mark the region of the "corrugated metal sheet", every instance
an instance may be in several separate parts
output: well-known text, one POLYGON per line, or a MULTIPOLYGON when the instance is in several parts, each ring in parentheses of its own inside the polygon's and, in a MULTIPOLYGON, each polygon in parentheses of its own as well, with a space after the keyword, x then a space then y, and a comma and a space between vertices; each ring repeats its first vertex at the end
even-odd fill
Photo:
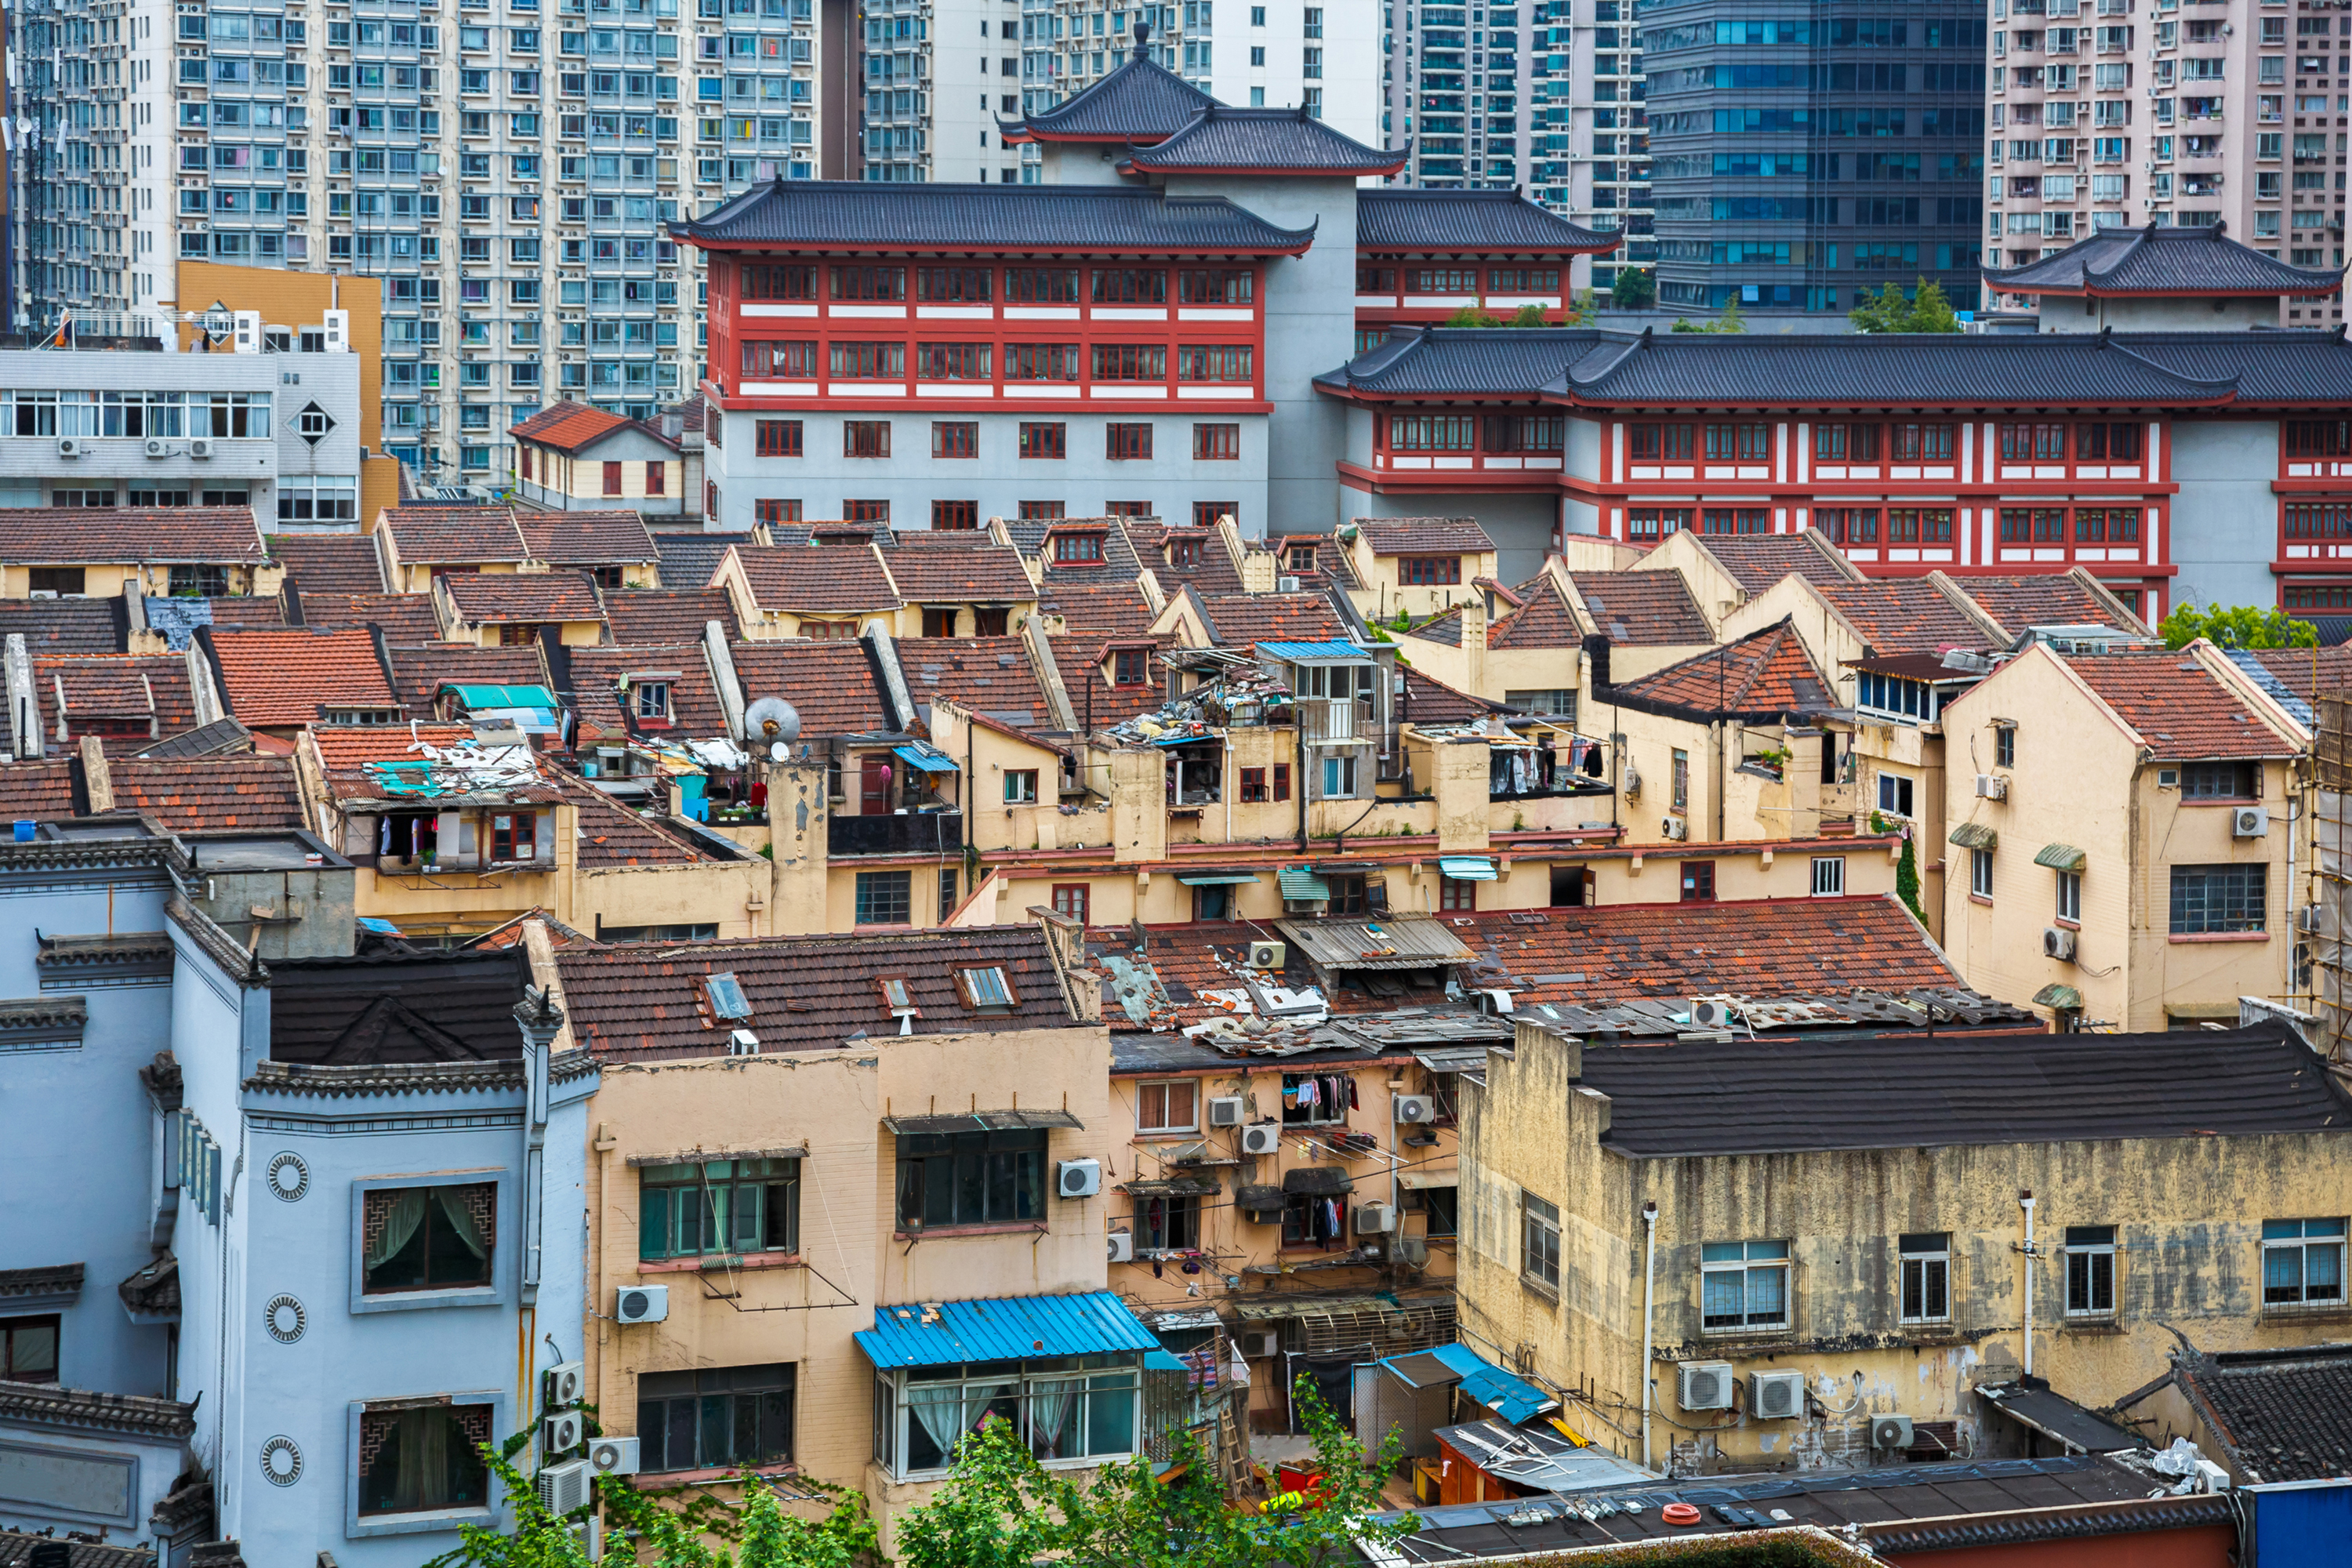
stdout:
POLYGON ((1501 1418, 1514 1426, 1536 1415, 1558 1408, 1558 1401, 1536 1386, 1486 1361, 1466 1346, 1456 1344, 1437 1347, 1430 1353, 1460 1375, 1463 1393, 1496 1412, 1501 1418))
POLYGON ((1281 868, 1277 873, 1282 896, 1286 900, 1328 901, 1330 893, 1328 885, 1307 869, 1281 868))
POLYGON ((2074 847, 2054 843, 2044 847, 2034 858, 2034 864, 2063 871, 2080 872, 2085 865, 2087 857, 2085 851, 2074 847))
POLYGON ((1007 1110, 957 1113, 884 1117, 882 1124, 895 1135, 931 1134, 984 1131, 1014 1131, 1042 1129, 1083 1129, 1083 1124, 1068 1111, 1056 1110, 1007 1110))
POLYGON ((1370 657, 1369 650, 1352 642, 1341 641, 1300 642, 1291 641, 1264 641, 1255 645, 1260 652, 1286 661, 1343 660, 1360 660, 1370 657))
POLYGON ((1277 926, 1297 944, 1304 956, 1327 968, 1344 970, 1412 968, 1475 962, 1475 953, 1442 921, 1424 916, 1402 915, 1363 920, 1281 921, 1277 926))
POLYGON ((877 1310, 875 1327, 853 1336, 877 1367, 928 1366, 1156 1349, 1159 1342, 1115 1294, 1105 1292, 881 1307, 877 1310))
POLYGON ((1495 880, 1498 878, 1495 863, 1491 858, 1473 857, 1441 857, 1439 863, 1441 872, 1447 878, 1458 880, 1495 880))
POLYGON ((1997 847, 1998 831, 1985 825, 1971 823, 1962 823, 1953 826, 1947 837, 1949 843, 1965 847, 1990 851, 1997 847))

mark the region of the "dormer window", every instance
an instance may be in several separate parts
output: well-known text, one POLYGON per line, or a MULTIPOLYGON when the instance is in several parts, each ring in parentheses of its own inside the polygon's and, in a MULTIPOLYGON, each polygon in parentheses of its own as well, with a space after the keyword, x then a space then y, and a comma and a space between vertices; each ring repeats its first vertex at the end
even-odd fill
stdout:
POLYGON ((958 968, 955 972, 955 981, 960 999, 967 1008, 976 1011, 1009 1011, 1017 1005, 1018 999, 1002 966, 958 968))
POLYGON ((1104 559, 1105 535, 1098 532, 1056 534, 1054 541, 1054 559, 1057 563, 1100 563, 1104 559))
POLYGON ((358 726, 380 726, 396 723, 402 716, 397 709, 350 708, 326 707, 320 710, 322 722, 328 725, 358 726))
POLYGON ((1317 552, 1315 547, 1310 545, 1294 545, 1289 548, 1286 557, 1287 570, 1294 574, 1308 573, 1317 570, 1317 552))
POLYGON ((636 718, 642 722, 667 723, 671 718, 669 685, 662 681, 647 681, 635 686, 633 708, 636 718))
POLYGON ((1142 650, 1121 650, 1115 653, 1111 662, 1112 684, 1118 688, 1142 688, 1148 684, 1148 669, 1147 654, 1142 650))
POLYGON ((1167 545, 1167 559, 1170 565, 1175 567, 1198 567, 1202 562, 1202 542, 1196 539, 1171 539, 1167 545))

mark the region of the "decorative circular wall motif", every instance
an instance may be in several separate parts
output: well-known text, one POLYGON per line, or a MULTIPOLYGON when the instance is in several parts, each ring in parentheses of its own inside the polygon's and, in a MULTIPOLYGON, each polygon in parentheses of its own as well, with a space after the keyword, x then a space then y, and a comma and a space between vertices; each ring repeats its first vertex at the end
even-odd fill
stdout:
POLYGON ((265 1479, 272 1484, 282 1488, 293 1485, 300 1479, 304 1463, 299 1448, 290 1437, 280 1435, 268 1438, 260 1450, 261 1469, 265 1479))
POLYGON ((307 1321, 305 1310, 298 1299, 290 1295, 281 1294, 272 1299, 265 1309, 265 1326, 272 1337, 279 1342, 290 1344, 299 1340, 305 1331, 307 1321))
POLYGON ((284 1152, 274 1157, 266 1170, 268 1188, 281 1200, 291 1202, 299 1200, 306 1194, 310 1184, 310 1171, 301 1157, 291 1152, 284 1152))

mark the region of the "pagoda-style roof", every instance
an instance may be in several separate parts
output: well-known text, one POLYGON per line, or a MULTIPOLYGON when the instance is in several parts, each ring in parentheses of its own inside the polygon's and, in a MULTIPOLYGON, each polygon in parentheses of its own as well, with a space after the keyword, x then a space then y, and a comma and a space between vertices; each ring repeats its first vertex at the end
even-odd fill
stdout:
POLYGON ((1299 254, 1312 243, 1315 229, 1283 229, 1222 197, 1178 196, 1141 186, 773 181, 754 186, 700 217, 671 225, 673 237, 713 248, 849 249, 870 251, 987 251, 1253 255, 1299 254))
POLYGON ((1172 174, 1273 174, 1355 176, 1392 174, 1403 167, 1410 150, 1387 151, 1368 146, 1337 132, 1302 109, 1240 109, 1212 101, 1203 105, 1184 128, 1151 145, 1131 148, 1121 172, 1172 174))
POLYGON ((1053 108, 1015 120, 999 120, 999 129, 1009 144, 1024 141, 1065 142, 1154 142, 1175 135, 1204 108, 1217 105, 1217 100, 1157 64, 1149 57, 1149 25, 1138 23, 1131 58, 1092 85, 1053 108))
POLYGON ((2335 293, 2343 286, 2341 269, 2308 269, 2291 266, 2226 237, 2224 223, 2200 227, 2150 224, 2140 229, 2100 231, 2059 252, 2012 269, 1984 268, 1982 277, 1986 287, 2008 293, 2079 297, 2216 297, 2307 296, 2335 293))

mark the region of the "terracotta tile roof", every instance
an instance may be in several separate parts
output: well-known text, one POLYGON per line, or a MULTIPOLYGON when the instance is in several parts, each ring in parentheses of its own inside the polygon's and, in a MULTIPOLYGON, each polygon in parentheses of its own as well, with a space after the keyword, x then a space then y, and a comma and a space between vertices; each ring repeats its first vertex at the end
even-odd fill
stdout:
POLYGON ((1026 559, 1042 563, 1045 586, 1050 590, 1063 583, 1133 583, 1143 565, 1126 530, 1125 520, 1114 517, 1044 520, 1006 520, 1007 534, 1026 559), (1055 534, 1101 534, 1102 540, 1100 561, 1057 561, 1055 534))
POLYGON ((258 755, 174 760, 121 758, 110 761, 109 770, 117 808, 137 810, 152 816, 170 831, 302 828, 308 826, 291 758, 258 755))
POLYGON ((1955 647, 1982 651, 1990 647, 1986 636, 1927 578, 1901 578, 1821 584, 1821 594, 1855 625, 1874 654, 1933 654, 1955 647))
POLYGON ((652 536, 659 557, 658 576, 664 588, 699 589, 709 586, 718 564, 731 545, 754 542, 749 532, 696 532, 666 531, 652 536))
POLYGON ((665 588, 606 590, 602 596, 613 640, 619 645, 681 643, 702 637, 708 621, 717 620, 731 640, 740 631, 732 600, 722 589, 673 590, 665 588))
POLYGON ((58 599, 0 599, 0 643, 12 634, 24 636, 28 653, 50 652, 85 654, 121 652, 129 626, 120 599, 62 598, 58 599))
POLYGON ((418 745, 448 746, 465 744, 474 738, 471 726, 458 723, 417 722, 391 726, 326 726, 311 731, 324 767, 331 773, 352 773, 371 763, 408 759, 415 755, 418 745))
POLYGON ((2065 657, 2064 661, 2158 759, 2259 758, 2294 755, 2296 748, 2188 652, 2159 649, 2065 657))
POLYGON ((285 625, 283 600, 273 596, 228 596, 209 598, 213 625, 217 627, 278 626, 285 625))
POLYGON ((516 512, 516 521, 533 560, 559 566, 626 565, 656 563, 661 557, 639 511, 613 510, 562 512, 516 512))
POLYGON ((1496 549, 1493 541, 1475 518, 1436 518, 1361 517, 1350 521, 1378 556, 1455 553, 1491 553, 1496 549))
POLYGON ((1404 670, 1406 683, 1404 717, 1418 725, 1456 723, 1476 720, 1488 713, 1505 711, 1505 705, 1462 691, 1439 681, 1409 666, 1404 670))
POLYGON ((898 607, 901 601, 883 566, 878 551, 871 544, 830 542, 782 543, 769 547, 739 544, 736 549, 757 605, 766 611, 850 613, 881 611, 898 607))
POLYGON ((893 729, 870 657, 862 640, 793 638, 739 642, 730 647, 746 704, 766 696, 777 696, 790 702, 801 717, 803 738, 816 742, 836 735, 877 732, 893 729))
POLYGON ((125 563, 137 562, 214 564, 260 564, 268 555, 250 507, 150 509, 0 509, 0 559, 17 564, 125 563))
POLYGON ((567 774, 562 776, 563 792, 578 809, 577 864, 584 870, 626 867, 691 864, 712 858, 591 785, 567 774))
POLYGON ((508 433, 516 439, 574 453, 616 432, 635 426, 658 437, 658 431, 633 420, 579 403, 560 402, 511 426, 508 433))
POLYGON ((874 984, 877 976, 904 978, 919 1014, 913 1026, 919 1034, 983 1034, 1071 1026, 1043 932, 1034 926, 784 938, 746 942, 565 947, 555 957, 575 1037, 607 1061, 724 1055, 730 1025, 712 1018, 704 981, 713 973, 733 973, 752 1013, 740 1024, 758 1035, 762 1054, 835 1048, 855 1035, 896 1035, 899 1026, 874 984), (965 967, 1002 968, 1017 1004, 1002 1012, 968 1010, 958 996, 953 971, 965 967))
POLYGON ((1853 580, 1822 547, 1817 534, 1809 531, 1787 534, 1707 535, 1701 542, 1731 575, 1741 589, 1749 595, 1759 595, 1793 573, 1822 586, 1853 580))
POLYGON ((1108 638, 1097 635, 1054 635, 1047 640, 1081 731, 1087 732, 1158 709, 1164 700, 1166 671, 1159 661, 1159 653, 1173 648, 1178 639, 1165 633, 1156 638, 1147 636, 1108 638), (1144 654, 1149 684, 1139 687, 1118 687, 1111 684, 1116 667, 1107 659, 1112 645, 1130 645, 1144 654))
POLYGON ((1615 693, 1710 714, 1793 714, 1823 710, 1836 704, 1832 686, 1812 660, 1794 629, 1785 620, 1735 641, 1614 688, 1615 693))
POLYGON ((979 638, 929 638, 898 641, 897 653, 911 697, 918 707, 941 697, 1000 721, 1024 729, 1049 727, 1054 721, 1023 639, 1017 637, 979 638))
POLYGON ((402 703, 412 716, 424 717, 432 714, 435 696, 444 684, 534 685, 552 688, 540 646, 488 647, 444 642, 431 642, 407 646, 388 642, 387 647, 402 703))
POLYGON ((54 820, 77 815, 83 808, 77 804, 73 763, 61 757, 37 761, 0 760, 0 817, 11 822, 21 820, 54 820))
POLYGON ((1633 646, 1705 645, 1714 637, 1682 576, 1677 572, 1574 572, 1570 576, 1598 629, 1616 642, 1633 646))
POLYGON ((132 721, 152 729, 125 742, 137 746, 154 738, 180 733, 194 727, 196 721, 185 657, 179 655, 142 656, 61 656, 37 654, 34 658, 34 686, 50 737, 56 737, 62 693, 62 712, 69 737, 78 739, 89 721, 132 721))
POLYGON ((385 510, 383 526, 391 532, 400 561, 405 565, 451 563, 518 563, 529 558, 529 548, 509 508, 500 507, 455 507, 407 506, 385 510))
POLYGON ((1516 589, 1525 601, 1525 605, 1490 627, 1488 638, 1489 648, 1559 649, 1580 647, 1582 634, 1555 581, 1546 573, 1516 589))
POLYGON ((1276 555, 1277 581, 1282 576, 1299 576, 1303 586, 1317 587, 1328 581, 1348 590, 1360 586, 1344 548, 1335 537, 1327 533, 1284 535, 1252 546, 1264 549, 1276 555), (1310 569, 1292 565, 1292 551, 1301 547, 1314 550, 1314 565, 1310 569))
POLYGON ((707 652, 699 640, 689 644, 630 647, 572 647, 568 652, 572 693, 580 714, 582 738, 590 738, 592 730, 606 738, 635 731, 634 717, 625 711, 617 685, 624 676, 667 681, 671 724, 660 732, 686 738, 713 738, 727 734, 726 720, 712 680, 707 652))
POLYGON ((304 590, 337 594, 380 594, 385 589, 376 542, 372 536, 351 534, 278 534, 267 536, 271 556, 284 565, 289 579, 304 590))
POLYGON ((901 532, 885 547, 884 561, 900 595, 908 601, 930 604, 1012 603, 1034 600, 1037 595, 1016 550, 997 544, 983 532, 901 532))
POLYGON ((314 629, 341 629, 378 626, 392 642, 421 642, 439 639, 443 631, 430 595, 348 594, 303 592, 299 596, 306 626, 314 629))
POLYGON ((1041 612, 1062 616, 1069 635, 1108 637, 1141 637, 1155 616, 1139 585, 1132 580, 1125 583, 1051 583, 1043 592, 1041 612))
POLYGON ((1345 639, 1350 635, 1345 623, 1322 594, 1303 592, 1290 595, 1229 595, 1204 599, 1213 641, 1223 647, 1239 647, 1261 641, 1307 641, 1345 639))
POLYGON ((2352 689, 2352 645, 2322 647, 2250 650, 2242 657, 2252 658, 2291 694, 2313 703, 2320 695, 2352 689))
POLYGON ((559 571, 541 573, 449 573, 437 579, 462 621, 474 626, 502 624, 546 625, 562 622, 603 622, 604 614, 592 581, 582 573, 559 571))
POLYGON ((306 726, 319 721, 322 708, 389 709, 399 706, 378 659, 373 637, 365 630, 351 629, 331 632, 291 628, 280 630, 232 630, 211 635, 226 688, 222 694, 235 717, 251 728, 306 726))
POLYGON ((1220 531, 1214 528, 1130 521, 1126 530, 1140 559, 1171 595, 1181 584, 1190 584, 1205 596, 1240 594, 1244 591, 1240 574, 1220 531), (1170 562, 1170 543, 1174 540, 1196 544, 1200 559, 1196 564, 1180 565, 1170 562))
POLYGON ((2036 625, 2097 625, 2138 631, 2104 602, 2101 596, 2072 573, 1954 578, 1955 584, 2014 637, 2036 625))

